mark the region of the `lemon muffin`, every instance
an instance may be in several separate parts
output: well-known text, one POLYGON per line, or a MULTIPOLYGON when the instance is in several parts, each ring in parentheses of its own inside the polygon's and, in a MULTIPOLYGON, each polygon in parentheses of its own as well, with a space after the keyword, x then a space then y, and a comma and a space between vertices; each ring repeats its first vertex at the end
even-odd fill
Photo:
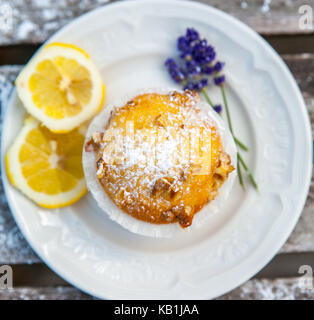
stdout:
MULTIPOLYGON (((191 226, 194 216, 209 202, 216 198, 220 188, 227 180, 235 165, 224 148, 217 123, 203 110, 199 106, 201 102, 197 93, 190 91, 180 92, 175 91, 163 94, 151 92, 138 95, 128 101, 124 105, 112 109, 105 122, 100 126, 89 131, 85 145, 85 158, 89 164, 83 167, 90 167, 90 158, 89 153, 93 155, 94 169, 98 185, 97 194, 91 190, 96 199, 100 195, 99 186, 117 207, 135 220, 155 225, 178 224, 183 228, 191 226)), ((87 176, 87 185, 89 180, 87 176)))

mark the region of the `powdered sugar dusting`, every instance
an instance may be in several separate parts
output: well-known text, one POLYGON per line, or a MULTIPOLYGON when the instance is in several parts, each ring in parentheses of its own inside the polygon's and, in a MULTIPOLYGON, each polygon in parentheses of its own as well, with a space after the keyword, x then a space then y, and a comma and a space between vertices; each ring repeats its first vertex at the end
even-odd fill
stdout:
MULTIPOLYGON (((146 130, 137 130, 134 137, 134 126, 130 121, 126 123, 128 134, 124 134, 121 130, 117 136, 118 140, 124 140, 120 141, 113 140, 108 144, 103 145, 102 148, 111 150, 115 149, 114 153, 103 152, 102 157, 106 163, 117 164, 117 156, 123 155, 122 165, 118 167, 113 165, 118 170, 117 175, 121 174, 120 169, 131 169, 136 166, 137 171, 128 170, 126 178, 132 190, 136 188, 139 178, 145 176, 145 180, 141 181, 148 190, 154 182, 161 178, 169 176, 174 177, 178 184, 182 175, 196 158, 196 154, 187 151, 184 147, 190 142, 195 142, 206 134, 197 129, 202 128, 207 131, 207 138, 210 138, 210 132, 211 128, 208 122, 204 121, 205 114, 198 109, 194 108, 187 108, 186 106, 180 108, 180 112, 176 114, 169 112, 163 115, 159 115, 151 122, 149 132, 146 130), (181 124, 181 127, 175 126, 174 123, 181 124)), ((170 96, 170 105, 172 102, 178 103, 178 97, 170 96)), ((191 99, 189 106, 195 105, 196 101, 191 99)), ((117 111, 116 116, 120 116, 123 111, 117 111)), ((111 128, 117 128, 117 124, 114 122, 111 128)), ((210 139, 208 139, 208 145, 210 145, 210 139)), ((101 174, 100 168, 97 174, 101 174)))

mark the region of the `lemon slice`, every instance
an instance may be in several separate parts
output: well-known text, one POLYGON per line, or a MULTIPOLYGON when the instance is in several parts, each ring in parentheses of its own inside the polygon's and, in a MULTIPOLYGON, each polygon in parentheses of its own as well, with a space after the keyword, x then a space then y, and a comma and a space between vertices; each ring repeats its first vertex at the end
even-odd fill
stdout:
POLYGON ((81 49, 69 44, 59 43, 53 43, 47 45, 36 54, 24 68, 16 79, 16 85, 18 94, 28 112, 40 121, 53 132, 62 133, 70 131, 91 117, 101 109, 103 102, 105 90, 100 74, 87 54, 81 49))
POLYGON ((27 196, 42 207, 49 208, 56 208, 72 204, 80 198, 87 192, 82 165, 82 151, 84 140, 84 134, 81 127, 65 134, 56 134, 51 132, 32 117, 28 117, 25 121, 24 125, 13 144, 6 155, 6 162, 7 172, 11 183, 19 189, 27 196))

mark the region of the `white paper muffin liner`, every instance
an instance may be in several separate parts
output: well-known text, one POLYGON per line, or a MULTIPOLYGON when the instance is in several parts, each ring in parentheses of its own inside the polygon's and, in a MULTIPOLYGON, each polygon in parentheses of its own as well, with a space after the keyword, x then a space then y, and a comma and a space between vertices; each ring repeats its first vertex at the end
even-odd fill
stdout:
MULTIPOLYGON (((95 152, 86 152, 84 147, 83 154, 83 165, 87 186, 100 208, 113 220, 128 230, 134 233, 146 236, 158 238, 168 238, 195 230, 206 224, 212 214, 215 213, 222 207, 231 191, 236 175, 236 169, 232 172, 219 190, 216 198, 204 206, 200 211, 195 214, 192 225, 184 230, 178 223, 166 224, 155 224, 139 220, 126 213, 117 206, 109 197, 98 180, 96 173, 95 158, 95 152)), ((85 143, 90 139, 93 133, 103 130, 109 120, 112 111, 116 108, 123 106, 131 99, 141 94, 150 93, 167 94, 174 90, 164 89, 147 89, 135 92, 132 96, 128 95, 123 98, 116 101, 104 108, 93 120, 89 126, 85 139, 85 143)), ((236 168, 237 163, 236 148, 233 138, 223 119, 204 101, 201 100, 196 106, 200 109, 205 111, 215 124, 221 137, 224 150, 230 155, 232 164, 236 168)))

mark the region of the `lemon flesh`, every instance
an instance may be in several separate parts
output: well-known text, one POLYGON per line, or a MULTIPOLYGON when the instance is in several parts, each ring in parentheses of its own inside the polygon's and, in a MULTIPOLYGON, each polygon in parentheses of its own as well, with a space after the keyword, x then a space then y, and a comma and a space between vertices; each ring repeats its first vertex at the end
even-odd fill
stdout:
POLYGON ((40 125, 38 121, 33 118, 28 118, 18 136, 6 155, 6 163, 8 175, 11 182, 27 196, 41 206, 48 208, 57 208, 74 203, 86 193, 86 188, 82 166, 82 150, 84 142, 84 136, 80 129, 76 129, 66 134, 56 134, 51 132, 46 128, 40 125))
POLYGON ((29 78, 29 88, 32 94, 32 98, 34 103, 37 108, 42 109, 47 116, 57 119, 61 119, 67 117, 71 117, 76 115, 81 111, 84 106, 88 104, 91 98, 91 89, 92 85, 91 81, 90 74, 86 68, 78 64, 75 60, 62 57, 57 57, 51 60, 44 60, 37 65, 36 72, 29 78))

